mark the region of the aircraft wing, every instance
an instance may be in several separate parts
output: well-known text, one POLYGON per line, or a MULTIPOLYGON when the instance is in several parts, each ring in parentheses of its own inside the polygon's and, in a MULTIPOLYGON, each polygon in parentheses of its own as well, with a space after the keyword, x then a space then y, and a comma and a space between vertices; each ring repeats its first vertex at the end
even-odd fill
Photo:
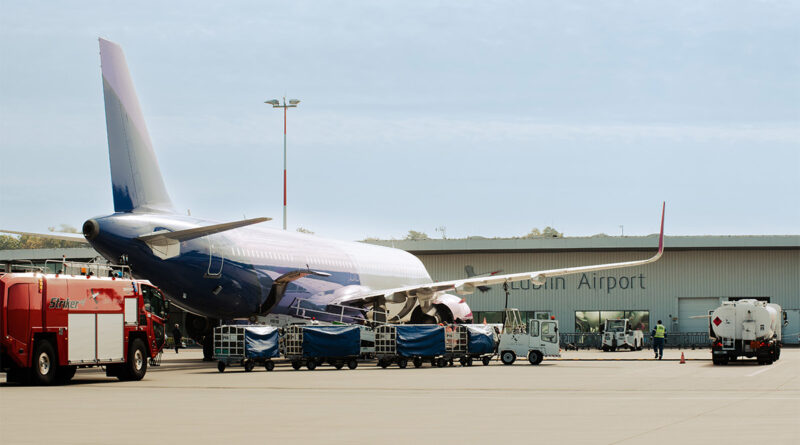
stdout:
POLYGON ((147 243, 155 243, 164 242, 168 240, 177 241, 185 241, 229 230, 241 227, 271 220, 271 218, 263 217, 255 218, 227 223, 223 223, 176 231, 162 231, 140 236, 136 238, 147 243))
POLYGON ((547 278, 596 271, 641 266, 657 261, 663 255, 663 245, 665 205, 663 203, 658 250, 655 255, 647 259, 631 261, 536 271, 481 277, 474 277, 462 279, 422 284, 389 289, 378 290, 359 294, 345 296, 332 302, 336 304, 348 304, 353 305, 374 303, 378 298, 383 297, 386 302, 401 303, 410 298, 415 298, 421 301, 429 300, 438 297, 442 292, 453 291, 460 295, 470 294, 479 286, 483 286, 524 281, 531 281, 535 284, 544 284, 547 278))
POLYGON ((29 232, 15 231, 0 229, 0 233, 7 233, 19 235, 25 235, 43 238, 55 239, 55 240, 75 242, 84 243, 89 244, 82 234, 76 233, 55 232, 45 233, 37 233, 29 232))

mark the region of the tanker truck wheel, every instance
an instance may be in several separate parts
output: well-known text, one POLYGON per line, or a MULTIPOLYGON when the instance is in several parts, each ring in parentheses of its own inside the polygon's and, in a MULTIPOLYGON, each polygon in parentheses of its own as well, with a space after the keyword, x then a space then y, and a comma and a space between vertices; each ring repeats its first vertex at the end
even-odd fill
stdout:
POLYGON ((42 340, 37 343, 33 357, 32 370, 33 384, 50 385, 54 383, 56 374, 57 364, 54 350, 50 342, 46 340, 42 340))
POLYGON ((504 365, 512 365, 514 362, 516 358, 514 352, 510 351, 504 351, 501 355, 501 360, 504 365))

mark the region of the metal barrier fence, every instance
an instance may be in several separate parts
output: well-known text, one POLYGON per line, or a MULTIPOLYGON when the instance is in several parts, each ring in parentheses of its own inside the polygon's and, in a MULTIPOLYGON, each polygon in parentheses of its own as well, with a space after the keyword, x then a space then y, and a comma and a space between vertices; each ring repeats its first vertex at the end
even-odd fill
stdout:
MULTIPOLYGON (((689 332, 685 333, 676 333, 672 334, 668 333, 665 340, 665 348, 676 348, 687 349, 706 348, 710 346, 710 340, 707 332, 689 332)), ((567 350, 590 349, 600 349, 602 344, 601 335, 598 331, 590 333, 560 333, 560 340, 561 347, 567 350)), ((652 337, 646 332, 643 345, 645 349, 652 347, 652 337)))

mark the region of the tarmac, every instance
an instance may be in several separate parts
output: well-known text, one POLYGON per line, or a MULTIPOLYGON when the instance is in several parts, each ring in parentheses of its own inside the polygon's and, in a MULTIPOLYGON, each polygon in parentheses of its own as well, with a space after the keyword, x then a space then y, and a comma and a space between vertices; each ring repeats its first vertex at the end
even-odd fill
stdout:
POLYGON ((374 362, 362 362, 356 370, 320 366, 314 371, 295 371, 283 361, 270 373, 259 367, 250 373, 237 366, 218 373, 215 362, 202 362, 199 349, 182 350, 179 355, 166 350, 160 367, 150 367, 142 382, 118 382, 97 369, 80 370, 70 385, 50 387, 21 387, 0 382, 0 444, 100 444, 357 443, 384 444, 473 443, 624 444, 797 443, 800 436, 800 349, 783 349, 781 359, 769 366, 757 366, 754 361, 739 361, 726 366, 712 366, 709 350, 685 350, 686 364, 679 364, 681 350, 667 349, 664 360, 654 361, 650 351, 629 352, 563 351, 561 360, 547 359, 537 367, 520 360, 510 367, 495 361, 489 366, 406 369, 376 367, 374 362))

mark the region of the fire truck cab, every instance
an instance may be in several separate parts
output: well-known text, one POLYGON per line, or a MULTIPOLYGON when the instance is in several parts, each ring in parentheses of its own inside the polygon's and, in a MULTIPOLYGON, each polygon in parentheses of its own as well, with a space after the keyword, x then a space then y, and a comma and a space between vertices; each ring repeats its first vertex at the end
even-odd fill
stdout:
POLYGON ((7 382, 48 384, 68 382, 74 375, 77 368, 105 366, 106 374, 124 380, 141 380, 146 373, 148 359, 154 358, 162 351, 165 341, 165 322, 167 311, 167 303, 161 292, 147 281, 127 278, 115 272, 109 277, 49 274, 34 272, 0 274, 0 370, 7 373, 7 382))

